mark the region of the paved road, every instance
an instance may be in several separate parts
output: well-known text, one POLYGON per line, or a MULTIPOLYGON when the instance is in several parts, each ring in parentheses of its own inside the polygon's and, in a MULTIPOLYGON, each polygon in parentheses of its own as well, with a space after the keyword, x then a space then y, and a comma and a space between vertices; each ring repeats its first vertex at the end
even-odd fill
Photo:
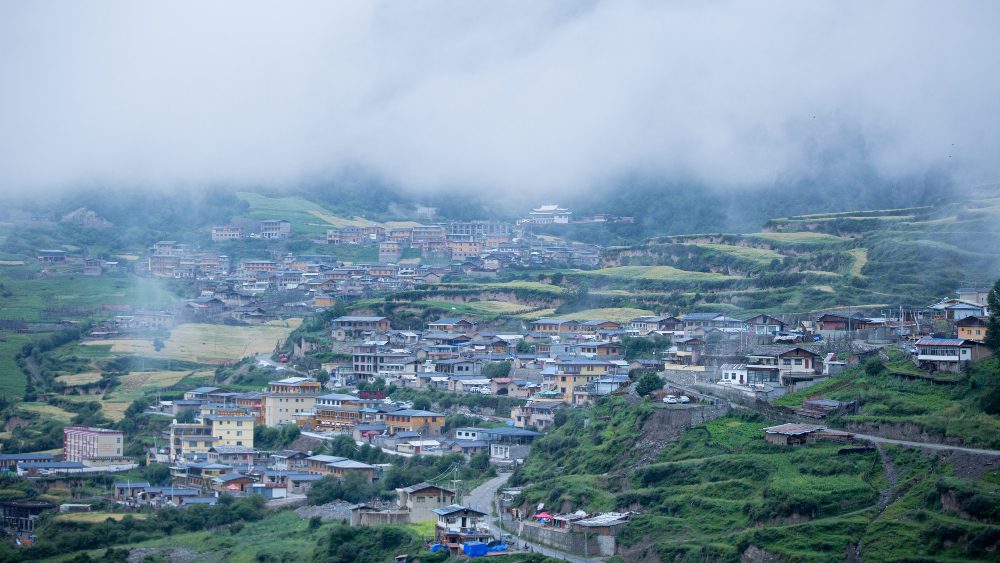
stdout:
MULTIPOLYGON (((497 490, 505 484, 511 475, 508 472, 486 482, 470 492, 466 500, 467 506, 489 515, 488 520, 491 533, 496 537, 500 537, 504 532, 500 529, 493 516, 493 504, 497 490)), ((518 549, 526 543, 531 546, 532 551, 541 554, 573 563, 602 563, 603 560, 595 558, 586 558, 565 553, 542 545, 518 538, 515 542, 518 549)))
POLYGON ((872 435, 858 434, 854 433, 854 438, 861 440, 879 443, 901 445, 909 447, 948 451, 956 451, 968 453, 995 456, 1000 456, 1000 450, 977 449, 945 444, 901 440, 872 435))

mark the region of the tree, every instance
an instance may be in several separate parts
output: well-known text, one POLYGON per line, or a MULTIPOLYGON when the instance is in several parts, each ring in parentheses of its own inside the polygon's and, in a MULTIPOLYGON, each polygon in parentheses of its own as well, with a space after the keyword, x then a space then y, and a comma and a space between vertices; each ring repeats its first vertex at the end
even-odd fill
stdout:
POLYGON ((663 379, 654 373, 645 373, 640 379, 636 388, 637 393, 641 396, 645 396, 663 387, 665 383, 663 379))
POLYGON ((416 410, 431 410, 431 402, 428 398, 424 397, 418 397, 413 400, 413 408, 416 410))
POLYGON ((177 414, 176 419, 178 423, 193 423, 195 419, 195 414, 193 409, 186 409, 177 414))
POLYGON ((483 368, 483 374, 490 379, 507 377, 511 370, 511 362, 507 361, 505 362, 495 362, 487 363, 483 368))
POLYGON ((987 320, 986 334, 984 342, 992 351, 994 355, 1000 355, 1000 280, 997 280, 988 295, 987 302, 989 313, 987 320))

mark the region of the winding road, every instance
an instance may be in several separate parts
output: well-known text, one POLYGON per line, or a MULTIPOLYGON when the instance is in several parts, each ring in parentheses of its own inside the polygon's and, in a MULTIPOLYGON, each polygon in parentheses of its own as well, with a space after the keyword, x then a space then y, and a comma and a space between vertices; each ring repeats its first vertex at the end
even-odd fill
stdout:
POLYGON ((550 557, 574 563, 603 563, 603 559, 581 557, 567 553, 536 543, 519 538, 511 532, 505 532, 499 526, 493 513, 496 492, 506 483, 511 474, 507 473, 501 475, 486 482, 470 492, 466 500, 466 506, 487 514, 490 531, 496 538, 504 534, 510 533, 516 537, 516 545, 519 549, 526 544, 530 546, 532 551, 550 557))
POLYGON ((938 443, 899 440, 879 436, 853 433, 855 439, 881 444, 900 445, 908 447, 920 448, 944 451, 955 451, 981 455, 996 456, 1000 456, 1000 450, 979 449, 938 443))

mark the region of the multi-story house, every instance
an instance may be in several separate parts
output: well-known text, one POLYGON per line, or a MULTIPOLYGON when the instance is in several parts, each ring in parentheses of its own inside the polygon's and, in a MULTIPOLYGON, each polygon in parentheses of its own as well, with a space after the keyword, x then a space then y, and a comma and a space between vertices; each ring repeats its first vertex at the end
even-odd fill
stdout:
POLYGON ((238 240, 242 238, 242 230, 240 227, 228 226, 221 226, 217 227, 213 227, 211 233, 211 239, 214 241, 238 240))
POLYGON ((285 220, 265 220, 260 222, 260 238, 265 239, 288 239, 291 233, 291 226, 289 222, 285 220))
POLYGON ((541 318, 531 323, 532 332, 547 335, 564 335, 574 333, 578 330, 580 324, 576 321, 571 319, 553 318, 541 318))
POLYGON ((385 333, 392 329, 389 319, 385 317, 375 316, 343 316, 337 318, 332 321, 332 330, 331 335, 334 339, 341 340, 366 337, 378 333, 385 333))

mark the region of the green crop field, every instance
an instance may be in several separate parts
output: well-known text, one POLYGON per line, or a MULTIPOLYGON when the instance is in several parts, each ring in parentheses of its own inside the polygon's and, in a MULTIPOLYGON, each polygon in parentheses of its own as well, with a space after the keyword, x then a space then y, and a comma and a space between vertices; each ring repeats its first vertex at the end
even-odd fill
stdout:
POLYGON ((24 374, 15 361, 15 356, 20 350, 23 345, 31 340, 31 336, 24 334, 6 334, 0 341, 0 396, 4 397, 11 401, 21 400, 24 394, 26 379, 24 374))
POLYGON ((630 308, 598 308, 568 313, 564 316, 578 320, 608 320, 620 323, 624 323, 636 317, 649 315, 653 315, 652 311, 644 309, 630 308))

